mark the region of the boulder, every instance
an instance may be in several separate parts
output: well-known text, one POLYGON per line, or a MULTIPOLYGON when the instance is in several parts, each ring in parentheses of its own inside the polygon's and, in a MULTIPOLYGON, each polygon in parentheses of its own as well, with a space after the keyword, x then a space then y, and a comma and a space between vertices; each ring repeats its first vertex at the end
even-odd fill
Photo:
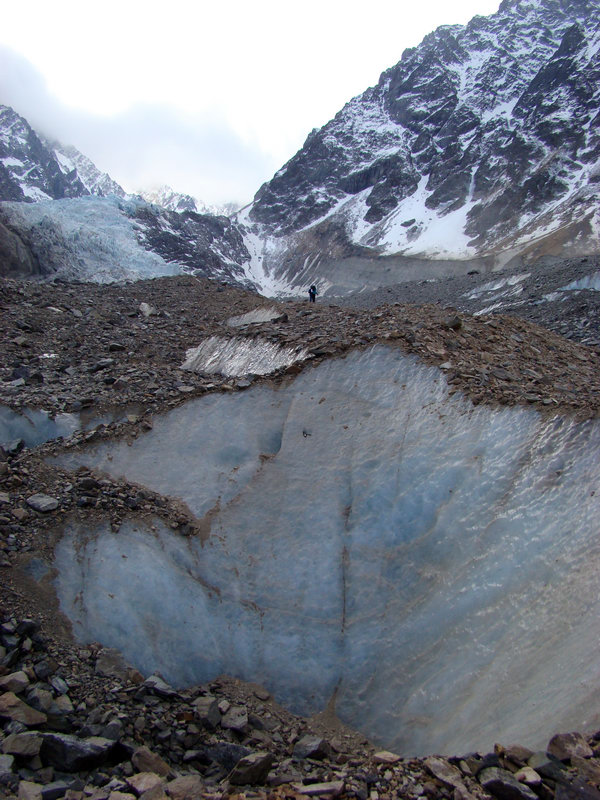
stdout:
POLYGON ((91 737, 82 739, 70 734, 54 732, 42 734, 43 738, 40 754, 43 763, 65 772, 75 772, 99 766, 107 760, 115 746, 114 741, 100 737, 91 737))
POLYGON ((483 787, 499 800, 537 800, 537 796, 533 790, 526 785, 518 781, 511 772, 497 767, 490 767, 481 771, 478 777, 479 781, 483 787))
POLYGON ((139 747, 133 754, 131 760, 134 767, 140 772, 153 772, 160 776, 167 776, 171 771, 170 766, 159 756, 151 751, 146 747, 139 747))
POLYGON ((194 702, 195 712, 198 719, 205 727, 212 728, 216 728, 221 720, 221 714, 219 708, 219 703, 213 695, 199 696, 194 702))
POLYGON ((33 732, 15 733, 8 736, 2 743, 2 751, 6 754, 27 758, 31 758, 39 754, 42 742, 41 736, 33 732))
POLYGON ((37 493, 27 498, 26 501, 27 505, 36 511, 43 513, 47 513, 57 509, 59 505, 58 500, 42 493, 37 493))
POLYGON ((293 751, 293 758, 297 760, 308 758, 319 760, 330 758, 332 754, 331 747, 325 739, 315 735, 308 734, 301 737, 295 745, 293 751))
POLYGON ((135 774, 130 777, 126 778, 126 783, 138 796, 158 786, 162 787, 164 783, 164 779, 155 773, 151 772, 141 772, 135 774))
POLYGON ((228 777, 230 783, 234 785, 259 785, 264 783, 273 763, 274 759, 273 754, 264 752, 256 752, 244 757, 239 761, 231 772, 228 777))
POLYGON ((28 705, 21 700, 12 692, 7 692, 0 696, 0 718, 5 718, 14 721, 22 723, 28 727, 33 727, 44 724, 47 720, 46 714, 38 711, 28 705))
POLYGON ((166 787, 171 800, 196 800, 196 798, 202 797, 204 786, 202 779, 199 775, 188 775, 181 776, 168 783, 166 787))
POLYGON ((562 761, 568 760, 574 756, 582 758, 587 758, 593 756, 593 751, 581 734, 576 732, 565 733, 557 734, 551 738, 547 748, 547 752, 556 758, 562 761))
POLYGON ((234 730, 240 732, 244 730, 248 724, 248 716, 247 709, 242 706, 232 706, 222 718, 221 721, 221 726, 224 728, 234 730))

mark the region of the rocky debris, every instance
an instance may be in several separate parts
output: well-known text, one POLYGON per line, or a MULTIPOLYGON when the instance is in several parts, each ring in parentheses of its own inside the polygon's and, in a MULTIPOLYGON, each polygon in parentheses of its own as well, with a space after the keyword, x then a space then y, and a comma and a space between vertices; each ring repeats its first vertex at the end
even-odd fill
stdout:
MULTIPOLYGON (((6 617, 0 627, 3 654, 0 660, 0 677, 25 674, 29 680, 13 696, 23 703, 44 692, 52 702, 68 696, 69 712, 27 725, 4 715, 0 722, 0 796, 9 800, 36 798, 43 800, 190 800, 231 797, 282 800, 304 797, 379 800, 386 798, 447 798, 451 800, 585 798, 600 798, 600 732, 586 737, 578 733, 556 734, 549 742, 548 752, 534 752, 520 745, 496 746, 494 752, 451 757, 410 758, 374 748, 358 734, 338 724, 328 728, 322 716, 309 720, 296 717, 279 706, 264 688, 223 676, 209 685, 164 690, 159 675, 135 682, 132 669, 117 676, 104 674, 95 667, 107 655, 99 645, 80 646, 43 638, 34 620, 6 617), (247 720, 244 726, 228 727, 225 717, 233 711, 228 719, 247 720), (562 759, 549 752, 562 747, 562 759), (204 714, 210 714, 210 726, 204 723, 204 714)), ((1 692, 0 701, 13 708, 11 692, 1 692)))
POLYGON ((555 735, 550 741, 547 749, 549 754, 560 760, 567 760, 573 757, 587 758, 593 755, 593 752, 581 734, 575 732, 555 735))
POLYGON ((568 339, 596 348, 600 347, 600 292, 587 288, 565 290, 567 286, 585 285, 600 269, 600 256, 594 255, 573 259, 545 259, 532 267, 515 267, 492 273, 474 270, 465 275, 451 275, 435 280, 419 280, 395 284, 341 298, 333 298, 328 301, 345 307, 367 310, 396 303, 417 305, 432 304, 455 307, 461 314, 480 315, 488 309, 494 314, 513 315, 548 329, 568 339))
MULTIPOLYGON (((129 441, 152 427, 153 416, 202 393, 241 391, 258 380, 279 381, 304 368, 300 364, 265 378, 234 381, 219 376, 185 375, 177 367, 189 345, 213 334, 227 335, 227 321, 267 304, 261 297, 187 277, 116 287, 3 283, 0 287, 1 326, 0 395, 14 409, 42 406, 54 413, 67 412, 96 416, 91 427, 83 426, 67 439, 33 447, 6 445, 0 458, 0 796, 104 800, 221 797, 242 792, 253 797, 355 797, 365 800, 401 797, 485 798, 496 792, 532 791, 542 800, 576 791, 592 798, 600 785, 600 735, 560 734, 540 754, 518 744, 457 758, 413 759, 373 748, 360 734, 330 724, 326 718, 301 719, 280 708, 266 689, 223 677, 206 685, 181 689, 169 685, 158 675, 144 676, 127 664, 118 652, 91 642, 86 647, 72 643, 68 626, 41 587, 49 573, 53 531, 70 515, 89 521, 108 514, 115 534, 126 516, 158 516, 183 535, 194 534, 196 521, 181 502, 83 468, 72 474, 45 462, 47 455, 117 436, 129 441), (16 564, 36 576, 36 590, 16 579, 16 564), (52 509, 29 502, 38 494, 55 501, 52 509), (143 301, 158 311, 146 319, 138 308, 143 301), (125 402, 131 404, 112 417, 109 409, 125 402)), ((309 348, 308 363, 379 343, 398 348, 442 369, 453 390, 465 392, 475 402, 529 405, 547 413, 556 411, 586 417, 598 415, 600 387, 597 353, 515 318, 469 316, 450 308, 391 305, 369 312, 320 304, 284 303, 281 318, 236 328, 235 336, 261 337, 280 345, 309 348)))
MULTIPOLYGON (((83 284, 44 285, 6 281, 0 286, 1 332, 0 401, 16 409, 42 407, 51 412, 95 413, 97 422, 75 435, 75 443, 126 433, 136 436, 153 415, 206 392, 240 390, 238 382, 219 376, 180 370, 187 351, 214 335, 257 338, 284 348, 308 349, 310 362, 381 342, 398 347, 444 369, 448 380, 477 402, 520 403, 567 413, 596 414, 598 409, 597 354, 519 319, 496 316, 471 317, 440 305, 415 306, 390 303, 375 310, 296 302, 277 304, 248 292, 188 276, 142 281, 124 286, 83 284), (264 308, 281 316, 232 330, 228 324, 232 311, 259 313, 264 308), (138 308, 144 304, 157 312, 146 318, 138 308), (26 331, 26 348, 17 343, 26 331)), ((299 371, 301 364, 277 370, 275 378, 299 371)))

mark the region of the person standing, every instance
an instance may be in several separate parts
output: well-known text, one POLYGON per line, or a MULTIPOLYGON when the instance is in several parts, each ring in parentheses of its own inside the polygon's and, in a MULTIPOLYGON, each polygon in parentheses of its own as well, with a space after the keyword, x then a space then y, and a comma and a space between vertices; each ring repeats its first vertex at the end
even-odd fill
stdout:
POLYGON ((317 291, 315 284, 311 285, 308 291, 309 297, 309 301, 313 303, 315 302, 317 291))

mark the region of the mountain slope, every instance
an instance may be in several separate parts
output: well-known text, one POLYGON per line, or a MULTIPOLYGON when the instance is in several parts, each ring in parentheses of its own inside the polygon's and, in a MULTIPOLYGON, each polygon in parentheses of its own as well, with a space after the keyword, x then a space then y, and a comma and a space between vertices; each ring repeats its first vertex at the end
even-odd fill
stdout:
POLYGON ((70 145, 64 145, 56 141, 47 142, 47 145, 53 152, 63 173, 68 174, 75 170, 88 193, 100 196, 114 195, 125 198, 126 193, 124 189, 106 173, 100 171, 91 160, 74 147, 70 145))
POLYGON ((33 130, 26 120, 7 106, 0 106, 0 199, 31 202, 69 197, 79 197, 90 193, 82 181, 76 169, 63 168, 52 151, 33 130))
POLYGON ((600 177, 600 138, 597 131, 600 111, 600 10, 591 0, 524 0, 502 3, 496 15, 474 18, 467 26, 443 26, 425 38, 419 47, 405 51, 399 64, 383 73, 378 84, 347 104, 328 125, 311 133, 302 149, 259 190, 252 205, 239 216, 251 235, 268 241, 262 248, 262 265, 273 283, 292 285, 320 278, 324 285, 344 278, 334 271, 344 261, 350 281, 358 259, 397 257, 385 263, 388 272, 401 276, 403 266, 424 260, 486 260, 494 267, 518 255, 529 258, 544 253, 581 253, 598 251, 598 181, 600 177), (321 253, 307 271, 307 256, 321 253))
POLYGON ((0 203, 0 275, 87 280, 105 282, 190 272, 207 277, 216 278, 253 288, 239 264, 249 257, 238 229, 227 218, 206 216, 188 212, 181 214, 149 205, 140 199, 90 196, 78 198, 32 203, 0 203))

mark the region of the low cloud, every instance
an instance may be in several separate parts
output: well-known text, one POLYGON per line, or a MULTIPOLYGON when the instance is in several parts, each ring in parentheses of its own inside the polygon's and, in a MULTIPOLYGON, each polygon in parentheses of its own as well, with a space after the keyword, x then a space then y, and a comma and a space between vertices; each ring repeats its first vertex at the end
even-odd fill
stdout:
POLYGON ((235 202, 241 204, 249 202, 262 183, 270 178, 281 164, 255 144, 245 141, 217 111, 188 116, 167 105, 140 105, 113 116, 96 116, 66 106, 53 97, 41 75, 29 61, 7 48, 0 47, 0 103, 11 106, 38 131, 65 144, 72 144, 94 161, 98 168, 107 172, 128 191, 168 184, 176 190, 189 193, 208 203, 235 202))

